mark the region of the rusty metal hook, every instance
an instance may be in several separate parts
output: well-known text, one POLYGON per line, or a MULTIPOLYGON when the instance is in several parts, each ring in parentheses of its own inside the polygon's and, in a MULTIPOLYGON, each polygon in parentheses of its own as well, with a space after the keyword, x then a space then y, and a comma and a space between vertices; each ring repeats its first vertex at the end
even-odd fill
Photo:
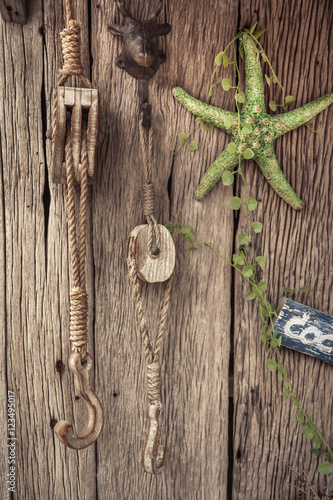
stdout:
POLYGON ((93 390, 90 384, 89 377, 89 372, 93 365, 92 356, 87 352, 86 364, 82 364, 81 359, 81 353, 75 352, 69 357, 69 366, 74 375, 75 387, 78 395, 82 397, 86 405, 88 413, 86 425, 82 430, 76 433, 74 432, 72 424, 63 420, 58 421, 54 428, 55 433, 61 442, 66 446, 73 449, 78 450, 86 448, 95 442, 102 431, 104 422, 104 414, 102 405, 98 397, 93 390))
POLYGON ((167 455, 167 447, 159 445, 160 429, 161 407, 151 403, 148 407, 149 427, 147 438, 143 451, 143 464, 145 472, 152 474, 158 474, 165 463, 167 455))

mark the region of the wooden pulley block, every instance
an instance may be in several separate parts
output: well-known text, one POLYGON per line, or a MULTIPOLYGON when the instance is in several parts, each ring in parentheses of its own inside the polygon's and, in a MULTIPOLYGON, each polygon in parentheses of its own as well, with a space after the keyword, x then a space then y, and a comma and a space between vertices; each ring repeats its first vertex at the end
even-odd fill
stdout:
POLYGON ((136 227, 131 233, 128 239, 127 246, 127 254, 134 258, 138 275, 143 281, 150 283, 163 282, 169 279, 173 272, 175 265, 175 246, 170 232, 162 225, 158 225, 160 233, 159 244, 159 253, 155 256, 149 252, 148 244, 149 228, 148 224, 144 224, 136 227))
POLYGON ((88 184, 92 184, 95 162, 95 152, 97 140, 98 126, 98 92, 96 89, 64 87, 60 86, 57 89, 57 112, 53 144, 52 176, 55 183, 66 183, 65 150, 66 128, 66 123, 69 112, 70 116, 71 132, 73 163, 76 183, 80 184, 81 180, 81 155, 82 127, 87 125, 87 145, 88 167, 88 184))

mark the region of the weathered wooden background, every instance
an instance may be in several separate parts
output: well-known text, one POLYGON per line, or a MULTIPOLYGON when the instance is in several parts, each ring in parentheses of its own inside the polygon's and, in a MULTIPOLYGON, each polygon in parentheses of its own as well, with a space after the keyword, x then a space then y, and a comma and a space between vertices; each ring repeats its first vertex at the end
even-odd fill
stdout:
MULTIPOLYGON (((85 67, 100 95, 101 122, 96 175, 90 198, 88 256, 91 337, 89 347, 95 358, 94 386, 105 408, 105 428, 95 447, 78 453, 64 448, 51 431, 55 420, 65 418, 81 428, 85 417, 81 402, 74 400, 73 381, 67 365, 70 347, 68 339, 70 278, 64 188, 52 184, 50 175, 51 151, 45 133, 51 122, 51 95, 62 60, 58 33, 64 26, 64 12, 61 2, 30 0, 28 25, 0 22, 1 41, 0 46, 0 270, 1 442, 0 451, 2 499, 8 498, 5 481, 7 471, 6 423, 7 389, 17 393, 17 499, 171 499, 240 500, 297 499, 297 491, 287 484, 297 479, 287 466, 306 472, 316 491, 333 490, 333 480, 316 474, 318 459, 310 453, 310 443, 302 435, 292 405, 283 403, 281 382, 265 368, 265 350, 259 339, 260 322, 256 305, 245 301, 246 284, 206 248, 189 253, 176 235, 177 260, 168 330, 164 345, 163 378, 164 423, 162 436, 170 450, 169 463, 158 478, 142 473, 141 452, 147 430, 144 363, 125 261, 126 237, 140 221, 140 188, 143 172, 140 160, 135 82, 114 65, 121 41, 107 32, 108 24, 121 20, 112 0, 78 1, 78 17, 83 23, 83 56, 85 67)), ((332 90, 333 46, 333 0, 254 0, 204 1, 166 0, 160 19, 170 22, 173 30, 164 43, 168 59, 150 85, 155 133, 154 176, 158 192, 157 217, 164 223, 172 212, 183 222, 190 223, 201 240, 213 238, 215 248, 228 258, 234 252, 236 235, 245 224, 242 212, 236 218, 227 205, 228 198, 241 189, 240 185, 226 188, 220 183, 202 203, 194 200, 194 191, 202 174, 229 141, 221 130, 195 132, 200 149, 193 153, 184 148, 174 157, 178 133, 191 130, 195 119, 172 98, 171 89, 177 84, 204 100, 214 59, 241 27, 255 24, 268 30, 261 40, 288 93, 295 95, 297 107, 332 90)), ((283 286, 311 285, 309 295, 294 299, 332 315, 332 208, 333 109, 328 109, 315 119, 316 135, 304 126, 276 141, 276 152, 284 172, 305 203, 305 209, 296 213, 277 197, 253 163, 248 162, 245 171, 251 194, 261 201, 255 218, 264 222, 264 230, 257 239, 256 251, 268 258, 263 277, 268 280, 270 301, 279 302, 283 286)), ((301 402, 332 444, 332 366, 313 358, 284 352, 285 364, 301 402)), ((124 2, 133 14, 144 18, 156 2, 124 2)), ((219 89, 214 95, 212 103, 234 110, 233 97, 219 89)), ((160 287, 149 286, 149 303, 154 310, 160 287)), ((267 100, 278 97, 274 89, 266 88, 267 100)))

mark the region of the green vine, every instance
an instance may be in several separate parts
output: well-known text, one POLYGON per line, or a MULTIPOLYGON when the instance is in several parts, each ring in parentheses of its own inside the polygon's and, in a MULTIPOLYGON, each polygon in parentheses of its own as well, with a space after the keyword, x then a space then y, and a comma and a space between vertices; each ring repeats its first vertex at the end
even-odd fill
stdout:
MULTIPOLYGON (((253 237, 262 231, 263 225, 260 221, 254 221, 250 224, 249 218, 251 212, 257 208, 258 203, 256 199, 248 196, 248 186, 241 167, 241 155, 240 153, 238 168, 233 172, 224 172, 222 177, 223 185, 230 185, 234 182, 235 174, 239 174, 243 182, 244 188, 244 199, 234 196, 228 201, 229 207, 235 210, 245 207, 245 232, 238 234, 237 238, 239 246, 238 252, 232 256, 232 261, 228 260, 212 247, 212 243, 197 240, 189 224, 182 225, 177 216, 172 215, 174 221, 168 221, 165 225, 169 231, 173 232, 175 228, 180 236, 189 243, 189 250, 194 251, 198 249, 198 245, 203 245, 209 248, 212 252, 242 275, 249 284, 250 288, 246 294, 246 300, 257 300, 261 319, 261 328, 260 339, 268 347, 266 365, 269 370, 273 372, 277 371, 278 379, 284 383, 282 395, 284 402, 290 400, 297 409, 296 418, 301 425, 304 436, 313 441, 314 445, 311 451, 314 455, 323 456, 325 460, 318 466, 318 471, 323 474, 330 474, 332 470, 333 458, 333 452, 325 438, 308 413, 304 410, 296 396, 290 380, 284 368, 282 356, 280 352, 281 338, 274 330, 274 317, 276 317, 276 305, 270 303, 267 298, 267 283, 258 279, 258 269, 265 267, 265 256, 255 256, 254 252, 253 237)), ((285 91, 258 39, 265 30, 255 31, 255 24, 251 29, 240 32, 215 59, 215 67, 211 76, 208 94, 206 102, 210 101, 214 87, 220 84, 226 92, 234 88, 236 105, 238 116, 238 134, 239 138, 249 132, 245 129, 251 125, 245 125, 241 131, 240 109, 239 105, 245 102, 245 95, 240 89, 240 76, 238 63, 236 43, 239 39, 239 53, 244 58, 241 36, 244 31, 249 33, 258 46, 257 58, 261 56, 270 68, 271 76, 265 75, 268 86, 272 82, 280 87, 282 94, 282 104, 277 104, 271 100, 269 105, 272 111, 292 104, 296 99, 292 96, 285 96, 285 91), (226 68, 232 65, 237 84, 233 86, 230 79, 219 77, 215 80, 217 71, 222 64, 226 68), (233 60, 225 53, 232 46, 233 60)), ((190 137, 197 128, 202 120, 197 117, 195 127, 187 134, 179 134, 181 144, 176 153, 186 144, 190 150, 195 150, 198 146, 196 141, 191 141, 190 137)), ((310 287, 304 286, 299 289, 286 287, 282 290, 286 293, 307 292, 310 287)), ((249 147, 243 155, 247 160, 255 155, 249 147)), ((227 149, 230 153, 236 151, 236 144, 230 143, 227 149)), ((213 125, 206 123, 205 130, 213 129, 213 125)))

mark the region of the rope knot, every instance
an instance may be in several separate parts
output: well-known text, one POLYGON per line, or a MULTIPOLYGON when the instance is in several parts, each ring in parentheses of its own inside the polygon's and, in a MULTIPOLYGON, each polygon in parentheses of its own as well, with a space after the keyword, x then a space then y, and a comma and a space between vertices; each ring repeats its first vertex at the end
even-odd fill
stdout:
POLYGON ((154 362, 147 365, 147 389, 149 404, 154 404, 160 407, 160 389, 161 385, 160 366, 160 362, 154 362))
POLYGON ((77 287, 72 289, 70 296, 70 340, 72 344, 73 349, 77 351, 81 349, 86 347, 88 338, 87 335, 87 321, 88 311, 87 294, 86 290, 80 287, 77 287))
POLYGON ((81 22, 76 20, 70 20, 67 27, 60 33, 62 47, 63 63, 63 69, 59 71, 59 75, 67 78, 72 75, 76 75, 79 76, 83 74, 83 69, 81 61, 81 40, 80 36, 81 26, 81 22))
POLYGON ((146 219, 148 215, 154 215, 155 205, 155 191, 154 184, 151 182, 147 182, 142 185, 142 199, 143 215, 146 219))

